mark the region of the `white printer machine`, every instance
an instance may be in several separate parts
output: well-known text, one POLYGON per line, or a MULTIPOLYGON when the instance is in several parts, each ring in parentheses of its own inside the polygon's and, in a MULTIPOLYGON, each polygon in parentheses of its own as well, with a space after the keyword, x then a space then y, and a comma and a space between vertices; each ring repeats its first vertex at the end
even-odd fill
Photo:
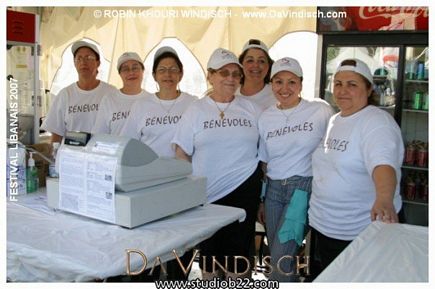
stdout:
MULTIPOLYGON (((131 138, 102 134, 92 136, 85 146, 77 146, 62 144, 58 152, 57 160, 64 150, 73 150, 95 156, 102 156, 107 155, 116 157, 117 161, 115 177, 115 224, 128 228, 132 228, 203 204, 207 201, 206 192, 206 178, 192 176, 192 167, 189 162, 172 158, 159 157, 151 148, 139 141, 131 138), (109 149, 100 149, 105 147, 109 149)), ((47 197, 48 207, 59 209, 59 178, 47 178, 47 197)))

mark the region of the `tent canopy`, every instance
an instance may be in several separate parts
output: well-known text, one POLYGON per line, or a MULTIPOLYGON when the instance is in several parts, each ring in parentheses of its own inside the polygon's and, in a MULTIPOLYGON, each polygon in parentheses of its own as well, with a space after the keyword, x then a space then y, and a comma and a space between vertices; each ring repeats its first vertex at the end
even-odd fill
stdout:
MULTIPOLYGON (((297 31, 310 31, 315 32, 316 26, 315 7, 44 7, 41 11, 41 17, 40 38, 42 46, 41 67, 41 79, 46 80, 45 87, 51 87, 55 75, 62 63, 62 56, 71 43, 77 40, 85 38, 91 39, 100 45, 103 55, 109 64, 116 63, 117 58, 125 51, 134 51, 140 54, 144 59, 166 38, 176 38, 193 54, 204 71, 208 58, 213 50, 218 47, 227 48, 239 55, 243 45, 249 38, 259 38, 270 47, 283 36, 290 32, 297 31)), ((116 65, 110 65, 107 81, 119 87, 121 81, 116 70, 116 65)), ((317 52, 313 51, 313 57, 317 52)))

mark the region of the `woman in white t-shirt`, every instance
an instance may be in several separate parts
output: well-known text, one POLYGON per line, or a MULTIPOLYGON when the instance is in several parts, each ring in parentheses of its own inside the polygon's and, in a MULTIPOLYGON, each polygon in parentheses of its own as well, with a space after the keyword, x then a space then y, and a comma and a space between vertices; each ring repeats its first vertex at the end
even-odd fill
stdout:
POLYGON ((72 45, 71 49, 74 59, 74 63, 78 76, 78 81, 62 89, 55 98, 43 123, 41 128, 52 133, 51 142, 61 142, 67 131, 80 131, 90 133, 95 122, 101 100, 106 95, 116 92, 116 88, 98 79, 97 80, 98 69, 100 65, 100 56, 98 48, 92 43, 85 41, 77 41, 72 45))
POLYGON ((399 191, 400 187, 401 168, 404 152, 404 147, 400 129, 390 114, 370 104, 371 95, 373 90, 373 78, 370 70, 365 63, 357 59, 348 59, 341 62, 334 76, 333 87, 333 98, 341 111, 331 117, 322 145, 314 152, 312 161, 313 171, 313 182, 309 213, 309 223, 312 228, 312 238, 316 244, 316 253, 319 257, 322 269, 326 268, 344 249, 355 238, 373 221, 378 220, 388 223, 398 223, 398 213, 403 205, 399 191))
MULTIPOLYGON (((235 222, 223 228, 210 238, 200 245, 202 255, 206 259, 205 263, 200 262, 204 280, 220 275, 218 271, 212 272, 212 256, 216 256, 219 263, 225 266, 225 256, 229 256, 227 277, 244 277, 234 273, 234 256, 244 256, 249 258, 249 248, 255 232, 255 220, 260 190, 260 171, 258 167, 257 151, 258 135, 257 121, 261 111, 257 105, 241 97, 236 97, 235 93, 239 85, 242 71, 236 56, 231 52, 225 49, 219 48, 214 51, 209 60, 207 66, 208 73, 207 78, 212 87, 205 97, 193 103, 184 113, 172 143, 176 144, 176 154, 178 158, 192 161, 193 175, 207 176, 208 203, 225 205, 243 208, 247 215, 244 222, 235 222)), ((243 259, 239 259, 237 263, 237 272, 243 272, 250 275, 250 271, 243 259)))
POLYGON ((103 98, 100 104, 97 116, 92 132, 93 134, 100 133, 116 135, 120 135, 125 123, 129 116, 133 103, 138 100, 143 98, 149 94, 140 87, 143 79, 144 67, 142 60, 138 54, 134 52, 124 52, 119 58, 117 64, 117 69, 123 83, 123 87, 116 92, 108 95, 103 98))
POLYGON ((177 52, 171 47, 165 46, 158 49, 155 54, 153 63, 152 74, 159 87, 159 91, 135 103, 128 120, 122 132, 122 134, 139 140, 151 147, 160 157, 175 157, 175 150, 171 144, 177 125, 181 118, 183 113, 191 103, 198 99, 197 97, 181 91, 177 87, 183 76, 183 65, 178 56, 177 52))
POLYGON ((311 167, 311 155, 318 146, 326 130, 328 121, 332 114, 330 106, 322 100, 307 101, 301 97, 303 74, 302 68, 297 60, 286 57, 276 61, 273 65, 271 75, 272 90, 277 102, 262 113, 259 120, 260 143, 259 150, 259 159, 266 165, 267 187, 264 203, 260 204, 258 218, 261 223, 266 224, 268 242, 273 269, 269 279, 283 282, 298 281, 295 265, 298 252, 305 235, 308 202, 311 191, 312 172, 311 167), (297 214, 298 219, 291 218, 297 214))
POLYGON ((264 110, 275 103, 275 99, 271 90, 270 81, 270 74, 273 61, 269 55, 267 46, 261 41, 257 39, 250 39, 244 46, 241 54, 239 57, 239 61, 243 68, 243 72, 240 89, 236 93, 236 95, 240 95, 251 101, 255 102, 257 104, 264 110))

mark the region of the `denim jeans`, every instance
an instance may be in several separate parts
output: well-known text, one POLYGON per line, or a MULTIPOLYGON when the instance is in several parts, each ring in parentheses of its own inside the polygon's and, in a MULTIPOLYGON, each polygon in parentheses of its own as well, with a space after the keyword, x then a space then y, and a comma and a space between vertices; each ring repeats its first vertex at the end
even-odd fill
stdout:
POLYGON ((311 194, 311 187, 312 177, 293 176, 284 180, 268 180, 265 202, 266 232, 271 255, 271 264, 274 270, 268 279, 284 282, 294 282, 299 280, 299 276, 296 271, 295 264, 296 258, 299 248, 298 244, 293 239, 282 244, 279 239, 278 233, 285 219, 286 212, 295 189, 301 189, 311 194), (287 276, 281 272, 293 273, 287 276), (288 257, 284 257, 279 261, 282 256, 292 256, 292 258, 288 257))

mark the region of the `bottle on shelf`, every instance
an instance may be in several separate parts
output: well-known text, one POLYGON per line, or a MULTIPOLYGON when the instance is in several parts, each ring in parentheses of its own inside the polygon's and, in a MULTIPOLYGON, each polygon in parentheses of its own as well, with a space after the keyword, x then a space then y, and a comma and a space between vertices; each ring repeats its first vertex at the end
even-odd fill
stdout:
POLYGON ((421 109, 427 111, 428 111, 429 107, 428 98, 428 92, 425 92, 423 95, 421 109))
POLYGON ((56 158, 58 149, 60 145, 60 143, 58 142, 54 142, 52 145, 52 154, 51 161, 52 161, 49 165, 49 176, 53 178, 55 178, 59 177, 58 173, 56 170, 56 158))
POLYGON ((31 193, 37 191, 39 186, 39 182, 38 171, 35 165, 35 161, 33 158, 33 154, 34 153, 30 152, 30 156, 28 160, 28 166, 26 172, 26 185, 27 193, 31 193))

